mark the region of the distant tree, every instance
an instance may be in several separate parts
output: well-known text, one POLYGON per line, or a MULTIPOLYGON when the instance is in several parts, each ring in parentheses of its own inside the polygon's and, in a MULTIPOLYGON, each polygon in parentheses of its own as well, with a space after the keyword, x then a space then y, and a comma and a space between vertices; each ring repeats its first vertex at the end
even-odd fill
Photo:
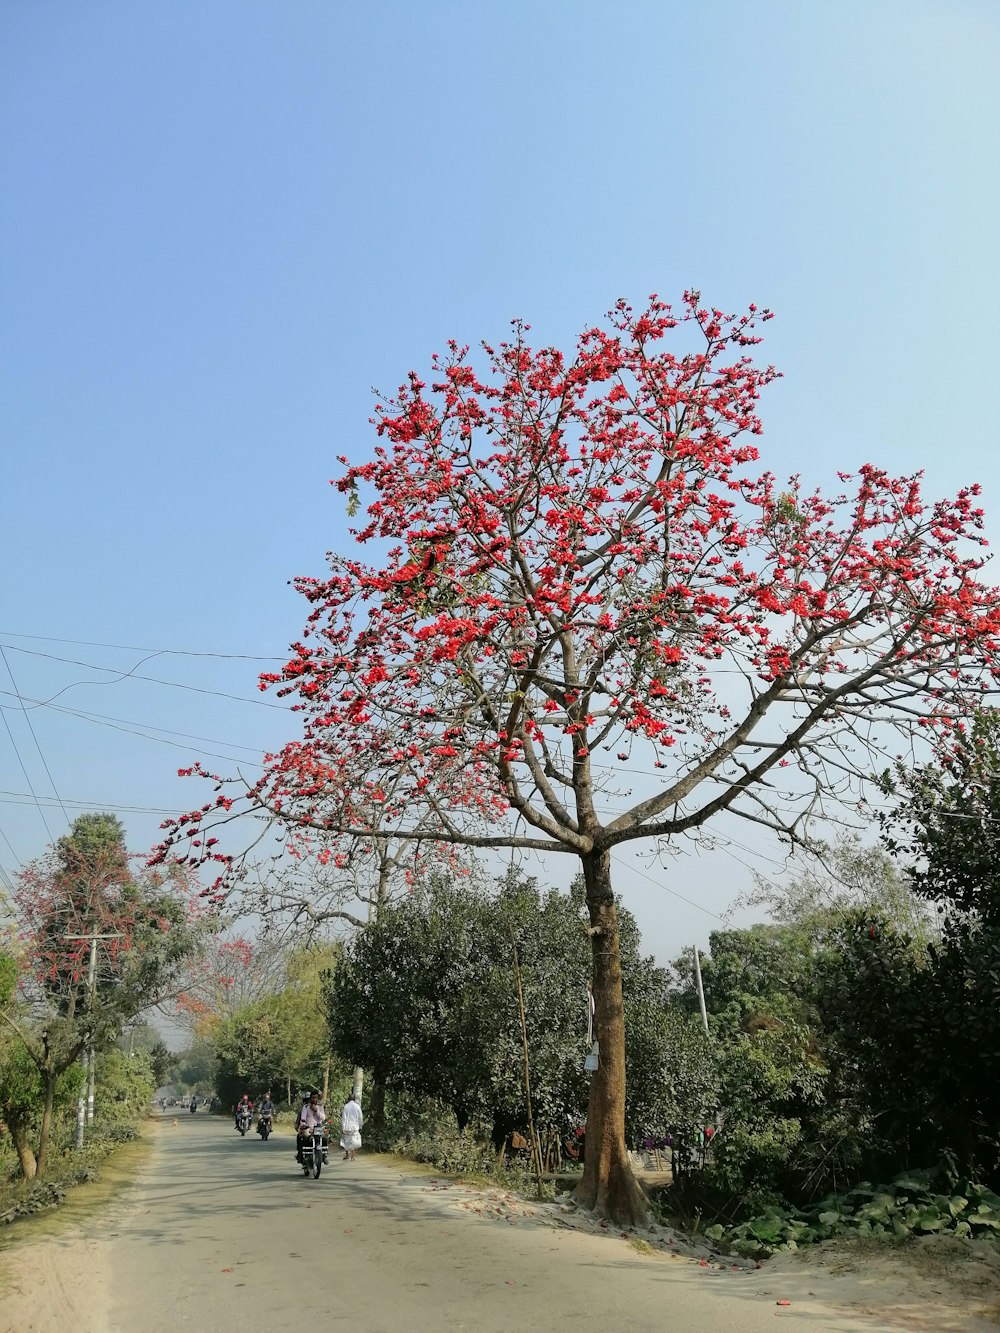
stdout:
POLYGON ((911 874, 903 869, 883 848, 863 843, 857 835, 844 834, 831 844, 816 843, 809 853, 789 861, 786 875, 781 879, 754 874, 754 889, 741 900, 741 906, 765 909, 772 923, 811 930, 815 942, 841 913, 858 910, 872 912, 893 923, 893 928, 926 946, 936 929, 926 898, 916 891, 911 874))
POLYGON ((46 857, 25 867, 16 877, 15 894, 20 920, 16 957, 22 1001, 18 1009, 0 1008, 0 1022, 19 1040, 38 1073, 43 1088, 35 1172, 44 1175, 55 1105, 61 1079, 88 1045, 106 1049, 133 1018, 172 994, 184 963, 197 944, 197 927, 192 914, 188 877, 178 868, 169 873, 131 870, 121 825, 112 815, 80 816, 68 837, 59 840, 46 857), (93 989, 89 984, 89 962, 92 940, 96 945, 97 964, 93 989))
POLYGON ((201 1038, 196 1038, 192 1045, 175 1055, 174 1076, 178 1084, 185 1090, 211 1092, 215 1087, 217 1069, 215 1048, 211 1041, 201 1038))
POLYGON ((150 1058, 155 1082, 153 1087, 161 1087, 169 1082, 174 1072, 177 1062, 177 1055, 168 1048, 157 1028, 148 1023, 137 1021, 129 1025, 127 1033, 123 1032, 117 1043, 120 1048, 131 1053, 140 1050, 148 1054, 150 1058))
POLYGON ((908 877, 915 892, 944 911, 956 911, 1000 927, 1000 712, 991 709, 978 712, 968 728, 956 728, 940 746, 934 762, 914 767, 900 763, 883 777, 883 787, 892 804, 881 812, 885 843, 908 877))
POLYGON ((105 1125, 133 1123, 147 1113, 153 1093, 158 1084, 155 1078, 152 1055, 142 1048, 134 1049, 131 1055, 116 1046, 112 1046, 98 1054, 95 1105, 95 1119, 105 1125))
POLYGON ((216 1058, 215 1085, 224 1103, 229 1104, 248 1091, 255 1100, 263 1090, 270 1089, 277 1100, 282 1089, 290 1105, 295 1091, 303 1085, 322 1088, 328 1081, 331 1062, 331 1044, 323 989, 338 959, 339 947, 331 944, 288 951, 285 959, 284 978, 277 990, 259 998, 216 1025, 211 1036, 216 1058))

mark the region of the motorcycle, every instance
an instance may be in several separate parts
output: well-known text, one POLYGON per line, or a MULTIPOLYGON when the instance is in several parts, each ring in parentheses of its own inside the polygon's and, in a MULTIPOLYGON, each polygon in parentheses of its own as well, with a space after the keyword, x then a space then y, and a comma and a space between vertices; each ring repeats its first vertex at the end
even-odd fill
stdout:
POLYGON ((189 1110, 192 1114, 196 1112, 197 1106, 196 1102, 193 1099, 189 1105, 189 1110))
POLYGON ((273 1128, 273 1120, 271 1114, 262 1114, 258 1120, 257 1131, 261 1137, 262 1141, 266 1142, 273 1128))
POLYGON ((250 1127, 251 1123, 251 1116, 249 1111, 242 1111, 237 1115, 236 1126, 242 1136, 244 1136, 250 1127))
POLYGON ((323 1165, 328 1163, 328 1125, 324 1122, 312 1126, 307 1134, 299 1139, 300 1158, 304 1174, 307 1178, 310 1174, 318 1180, 323 1165))

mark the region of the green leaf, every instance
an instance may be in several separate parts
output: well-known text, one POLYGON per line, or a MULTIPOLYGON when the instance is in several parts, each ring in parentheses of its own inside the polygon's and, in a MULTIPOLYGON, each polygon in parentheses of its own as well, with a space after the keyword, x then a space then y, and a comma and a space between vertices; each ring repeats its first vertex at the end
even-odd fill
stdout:
POLYGON ((757 1239, 770 1244, 778 1243, 782 1236, 782 1225, 779 1218, 760 1218, 749 1223, 748 1230, 757 1239))
POLYGON ((897 1191, 905 1190, 909 1192, 920 1192, 928 1189, 931 1179, 930 1173, 917 1172, 898 1176, 892 1183, 897 1191))

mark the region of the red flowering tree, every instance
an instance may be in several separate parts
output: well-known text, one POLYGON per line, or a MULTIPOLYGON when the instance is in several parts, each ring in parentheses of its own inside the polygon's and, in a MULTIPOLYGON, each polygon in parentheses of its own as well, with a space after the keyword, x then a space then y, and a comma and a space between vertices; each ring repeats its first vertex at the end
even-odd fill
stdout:
MULTIPOLYGON (((284 670, 261 681, 297 699, 304 735, 268 760, 265 774, 241 798, 287 825, 341 839, 410 838, 483 848, 557 851, 579 859, 586 885, 600 1066, 592 1082, 581 1203, 625 1223, 646 1217, 646 1202, 630 1171, 624 1138, 624 1028, 611 852, 638 839, 664 846, 728 816, 762 824, 788 839, 807 840, 811 821, 862 798, 870 776, 921 733, 960 725, 993 683, 1000 619, 997 592, 978 581, 982 542, 975 486, 944 502, 924 502, 917 477, 896 478, 867 465, 830 499, 758 469, 758 396, 776 372, 753 364, 757 311, 726 316, 690 292, 676 311, 654 298, 639 315, 621 302, 605 327, 585 330, 571 356, 529 346, 523 325, 508 343, 484 348, 484 370, 457 344, 434 362, 429 386, 415 374, 376 413, 379 443, 370 462, 348 467, 337 484, 355 512, 365 492, 366 516, 356 541, 377 551, 373 564, 334 554, 329 576, 296 581, 311 608, 305 633, 284 670)), ((170 829, 166 847, 205 842, 206 824, 233 816, 235 795, 225 786, 215 800, 170 829)))
POLYGON ((18 917, 9 952, 17 970, 16 1004, 0 1005, 0 1023, 18 1039, 40 1079, 41 1097, 37 1154, 19 1149, 23 1172, 44 1175, 58 1083, 87 1047, 100 1049, 111 1044, 131 1019, 174 993, 183 965, 197 943, 196 914, 192 910, 189 876, 177 866, 168 874, 135 867, 127 851, 122 826, 113 814, 79 815, 69 835, 58 840, 45 857, 24 867, 15 878, 13 897, 18 917))

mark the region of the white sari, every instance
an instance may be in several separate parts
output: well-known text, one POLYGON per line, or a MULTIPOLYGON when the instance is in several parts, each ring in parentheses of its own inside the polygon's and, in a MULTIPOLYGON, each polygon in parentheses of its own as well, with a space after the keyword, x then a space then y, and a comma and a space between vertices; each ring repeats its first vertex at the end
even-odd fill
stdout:
POLYGON ((363 1115, 360 1107, 355 1101, 351 1100, 344 1105, 341 1116, 341 1125, 342 1133, 340 1143, 345 1152, 355 1152, 361 1147, 361 1136, 360 1131, 363 1126, 363 1115))

